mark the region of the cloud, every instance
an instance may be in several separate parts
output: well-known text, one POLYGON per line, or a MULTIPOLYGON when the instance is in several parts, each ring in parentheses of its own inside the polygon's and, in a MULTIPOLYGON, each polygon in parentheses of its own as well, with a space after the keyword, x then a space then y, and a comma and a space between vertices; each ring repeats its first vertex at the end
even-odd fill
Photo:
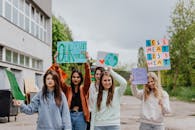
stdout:
POLYGON ((175 3, 178 0, 149 0, 145 1, 137 0, 136 1, 132 0, 94 0, 53 0, 53 11, 55 15, 63 17, 68 25, 72 31, 74 40, 83 40, 88 42, 88 50, 94 59, 97 55, 97 51, 105 51, 119 53, 119 61, 123 63, 131 64, 133 62, 137 62, 137 54, 139 46, 145 46, 145 40, 150 39, 160 39, 167 35, 167 29, 170 24, 170 20, 169 17, 173 8, 175 3))

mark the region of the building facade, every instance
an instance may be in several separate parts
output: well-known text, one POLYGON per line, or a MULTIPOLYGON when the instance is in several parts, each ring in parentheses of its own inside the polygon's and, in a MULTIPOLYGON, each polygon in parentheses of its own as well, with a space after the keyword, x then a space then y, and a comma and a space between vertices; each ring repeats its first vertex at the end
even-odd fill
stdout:
POLYGON ((19 85, 22 91, 24 90, 24 79, 33 79, 38 87, 41 88, 43 83, 42 78, 44 73, 52 63, 52 23, 51 0, 0 0, 0 82, 0 89, 10 89, 7 83, 6 76, 4 69, 8 69, 12 71, 15 75, 19 85))

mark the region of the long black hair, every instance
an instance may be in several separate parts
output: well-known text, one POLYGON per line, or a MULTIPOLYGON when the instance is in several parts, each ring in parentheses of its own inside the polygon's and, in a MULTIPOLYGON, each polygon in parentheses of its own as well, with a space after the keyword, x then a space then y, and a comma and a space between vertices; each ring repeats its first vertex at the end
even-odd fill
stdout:
POLYGON ((44 73, 43 82, 44 84, 42 90, 43 100, 44 98, 47 102, 47 95, 48 89, 46 83, 46 78, 48 75, 52 75, 52 79, 53 79, 55 84, 54 87, 54 96, 56 104, 58 107, 60 106, 62 101, 61 90, 61 84, 59 76, 55 71, 51 70, 47 70, 45 74, 44 73))

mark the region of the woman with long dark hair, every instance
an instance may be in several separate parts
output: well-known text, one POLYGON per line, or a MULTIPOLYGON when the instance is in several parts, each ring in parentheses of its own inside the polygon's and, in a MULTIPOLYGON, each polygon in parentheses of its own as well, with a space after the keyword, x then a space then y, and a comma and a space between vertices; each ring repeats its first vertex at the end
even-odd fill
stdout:
MULTIPOLYGON (((62 84, 62 89, 65 94, 67 98, 68 104, 70 111, 71 120, 72 124, 72 130, 86 130, 87 126, 87 122, 89 122, 90 118, 90 114, 88 106, 88 93, 91 81, 90 76, 91 78, 90 71, 90 67, 88 63, 85 63, 85 77, 84 79, 82 74, 79 70, 73 69, 75 70, 72 70, 70 81, 71 79, 70 85, 66 84, 65 81, 61 80, 62 84)), ((63 72, 59 67, 55 61, 55 63, 51 68, 52 69, 54 69, 60 76, 64 75, 61 73, 63 72)), ((54 57, 55 60, 57 56, 57 53, 54 57)), ((63 79, 62 76, 61 79, 63 79)))
POLYGON ((18 100, 13 101, 15 106, 19 106, 21 111, 22 112, 30 115, 34 113, 38 113, 37 130, 71 130, 71 123, 67 100, 64 94, 61 90, 61 83, 58 75, 55 71, 51 70, 48 70, 45 74, 43 78, 44 85, 43 86, 42 91, 38 92, 32 99, 30 103, 31 104, 26 105, 22 103, 18 100))

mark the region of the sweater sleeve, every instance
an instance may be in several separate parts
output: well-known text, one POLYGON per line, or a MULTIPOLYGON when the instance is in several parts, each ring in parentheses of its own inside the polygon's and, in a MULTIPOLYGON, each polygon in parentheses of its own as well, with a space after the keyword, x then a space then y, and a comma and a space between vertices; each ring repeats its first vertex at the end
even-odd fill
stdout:
POLYGON ((167 92, 165 91, 163 91, 163 95, 162 104, 162 112, 163 114, 167 114, 171 112, 170 104, 169 100, 169 96, 167 92))
POLYGON ((34 113, 38 112, 38 108, 40 104, 40 96, 41 92, 40 92, 36 94, 32 99, 30 103, 30 104, 27 105, 23 104, 20 106, 21 113, 22 112, 26 114, 30 115, 34 113))
POLYGON ((91 82, 91 78, 90 67, 88 63, 85 63, 85 72, 84 85, 84 91, 86 95, 88 93, 91 82))
POLYGON ((131 89, 133 96, 134 96, 139 99, 142 100, 143 98, 143 90, 139 90, 136 85, 131 84, 133 85, 131 85, 131 89))
POLYGON ((125 91, 127 86, 127 82, 123 77, 112 70, 110 70, 110 72, 114 79, 118 82, 119 82, 120 86, 118 90, 120 96, 122 96, 123 95, 125 91))
POLYGON ((61 110, 62 116, 61 114, 62 118, 62 122, 63 126, 64 129, 62 130, 72 130, 71 122, 69 109, 68 106, 67 100, 64 94, 62 92, 62 112, 61 110))

